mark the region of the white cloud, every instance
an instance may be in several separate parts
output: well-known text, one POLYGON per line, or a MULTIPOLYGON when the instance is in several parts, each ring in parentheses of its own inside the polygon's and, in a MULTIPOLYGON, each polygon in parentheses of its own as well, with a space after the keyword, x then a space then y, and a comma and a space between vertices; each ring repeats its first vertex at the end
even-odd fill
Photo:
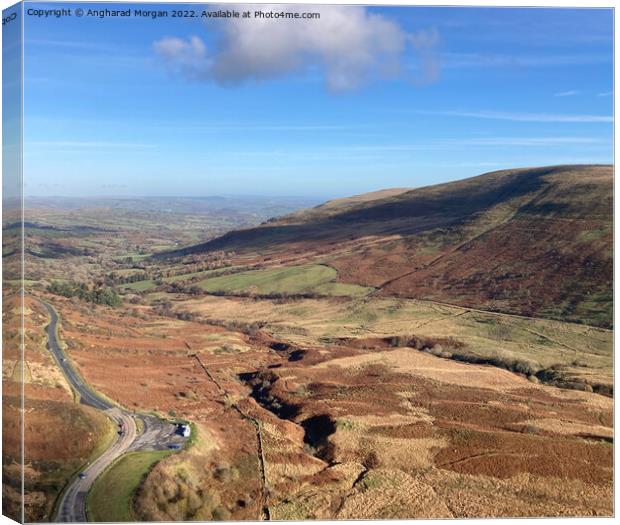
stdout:
POLYGON ((200 76, 200 70, 208 67, 209 61, 207 54, 206 46, 200 38, 196 36, 191 36, 187 40, 178 38, 168 37, 161 39, 153 44, 156 53, 166 60, 172 62, 186 74, 190 76, 200 76))
POLYGON ((572 54, 556 55, 552 54, 546 55, 529 55, 486 53, 470 53, 442 52, 440 57, 443 68, 452 69, 506 67, 541 67, 570 66, 586 64, 611 64, 613 60, 612 56, 604 54, 572 54))
MULTIPOLYGON (((305 6, 297 5, 277 6, 261 5, 261 11, 320 12, 320 19, 297 19, 293 20, 229 18, 208 26, 219 33, 215 49, 208 49, 201 38, 193 35, 187 39, 168 37, 154 43, 154 50, 173 68, 191 79, 211 81, 226 85, 277 78, 291 73, 318 69, 324 74, 327 87, 335 92, 354 89, 375 77, 393 77, 404 73, 400 58, 407 48, 414 50, 417 60, 415 71, 410 72, 416 81, 433 80, 439 72, 434 52, 439 35, 433 31, 407 33, 394 22, 381 15, 370 12, 365 7, 349 6, 305 6)), ((239 12, 253 7, 238 5, 239 12)))
POLYGON ((442 111, 436 112, 418 111, 419 114, 430 114, 459 117, 484 119, 503 120, 521 122, 553 122, 560 123, 567 122, 592 123, 613 122, 613 116, 595 115, 557 114, 537 113, 519 113, 491 111, 442 111))
POLYGON ((569 91, 559 92, 554 94, 554 97, 566 97, 575 96, 581 93, 577 90, 567 90, 569 91))
POLYGON ((606 92, 602 92, 597 94, 598 97, 607 97, 612 95, 613 93, 612 91, 608 91, 606 92))

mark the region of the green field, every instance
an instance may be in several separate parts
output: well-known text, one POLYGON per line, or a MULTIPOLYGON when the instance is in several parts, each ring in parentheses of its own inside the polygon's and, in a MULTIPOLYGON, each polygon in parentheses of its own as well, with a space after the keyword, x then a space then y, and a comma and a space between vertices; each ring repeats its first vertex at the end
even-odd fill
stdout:
POLYGON ((134 275, 144 275, 144 270, 139 268, 127 268, 129 269, 114 270, 113 274, 119 277, 128 277, 134 275))
POLYGON ((156 286, 154 281, 149 279, 149 280, 138 281, 136 282, 124 285, 125 288, 128 289, 139 292, 145 291, 153 288, 156 286))
POLYGON ((337 270, 324 265, 302 265, 275 269, 257 270, 210 278, 199 282, 198 286, 208 292, 231 293, 282 294, 291 295, 305 293, 315 293, 320 295, 343 296, 363 296, 370 292, 373 288, 335 282, 337 275, 337 270))
POLYGON ((162 279, 164 282, 177 282, 186 280, 191 279, 195 277, 200 276, 204 274, 210 272, 208 271, 203 271, 201 272, 196 272, 185 274, 177 275, 169 277, 162 279))
MULTIPOLYGON (((229 267, 210 270, 204 270, 196 272, 177 275, 162 278, 161 281, 165 283, 171 283, 184 281, 198 277, 216 276, 224 272, 239 268, 242 268, 239 266, 233 266, 229 267)), ((150 290, 156 287, 156 282, 152 279, 147 279, 122 285, 123 288, 129 290, 137 292, 142 292, 150 290)), ((130 275, 137 272, 141 272, 144 270, 122 270, 117 272, 120 276, 130 275)))
POLYGON ((209 270, 204 270, 192 273, 182 274, 164 278, 162 280, 165 282, 177 282, 186 280, 191 279, 197 277, 201 277, 215 276, 225 272, 242 268, 241 266, 229 266, 227 267, 209 270))
POLYGON ((23 284, 25 286, 30 286, 38 283, 40 281, 24 279, 24 280, 17 279, 15 280, 5 280, 4 283, 8 285, 18 286, 23 284))
POLYGON ((129 253, 127 254, 119 255, 115 257, 114 256, 114 260, 124 260, 128 258, 131 259, 133 263, 141 262, 142 261, 150 257, 151 257, 152 253, 142 254, 133 253, 129 253))
POLYGON ((172 453, 171 451, 153 451, 149 452, 136 452, 124 455, 108 469, 97 479, 87 497, 88 520, 98 522, 128 522, 135 521, 131 508, 133 496, 144 476, 154 464, 172 453))

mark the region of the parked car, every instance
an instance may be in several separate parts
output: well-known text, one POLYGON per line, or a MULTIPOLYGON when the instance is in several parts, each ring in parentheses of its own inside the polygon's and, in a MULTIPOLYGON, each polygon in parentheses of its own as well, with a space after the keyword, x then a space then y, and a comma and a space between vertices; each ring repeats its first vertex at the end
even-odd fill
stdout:
POLYGON ((189 425, 181 423, 176 424, 176 431, 175 433, 184 437, 189 437, 191 433, 191 430, 189 425))

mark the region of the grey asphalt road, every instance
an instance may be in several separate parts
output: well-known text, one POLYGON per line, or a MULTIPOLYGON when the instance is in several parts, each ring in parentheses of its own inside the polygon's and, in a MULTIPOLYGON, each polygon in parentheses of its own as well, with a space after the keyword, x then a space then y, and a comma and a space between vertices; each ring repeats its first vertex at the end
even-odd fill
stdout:
POLYGON ((58 507, 58 522, 87 522, 86 507, 86 499, 88 492, 97 478, 106 467, 126 452, 136 438, 136 425, 133 417, 118 408, 111 408, 105 411, 107 415, 117 423, 123 423, 125 430, 123 434, 118 436, 116 440, 104 453, 91 463, 73 480, 64 493, 58 507))
POLYGON ((182 447, 187 439, 176 433, 176 425, 165 422, 153 415, 141 414, 133 414, 135 419, 139 419, 142 423, 142 431, 136 438, 129 448, 129 451, 142 451, 165 450, 177 445, 182 447))
POLYGON ((48 348, 53 355, 58 365, 71 385, 79 395, 81 403, 104 411, 113 408, 113 404, 99 396, 91 390, 76 372, 70 363, 62 350, 58 341, 57 332, 58 315, 53 307, 45 301, 39 300, 47 310, 50 316, 51 321, 45 330, 47 335, 48 343, 48 348))
POLYGON ((35 298, 46 308, 50 316, 50 322, 46 329, 48 347, 59 367, 71 385, 80 396, 80 403, 102 410, 117 426, 122 425, 124 431, 118 435, 114 443, 96 459, 87 465, 79 475, 66 487, 58 506, 57 522, 78 522, 82 523, 87 521, 86 506, 86 498, 88 493, 98 476, 113 462, 128 451, 164 450, 174 446, 183 446, 187 438, 177 434, 175 425, 148 414, 131 413, 117 406, 91 389, 75 370, 59 344, 57 333, 58 315, 52 306, 39 298, 35 298), (138 435, 136 419, 141 421, 141 431, 138 435))

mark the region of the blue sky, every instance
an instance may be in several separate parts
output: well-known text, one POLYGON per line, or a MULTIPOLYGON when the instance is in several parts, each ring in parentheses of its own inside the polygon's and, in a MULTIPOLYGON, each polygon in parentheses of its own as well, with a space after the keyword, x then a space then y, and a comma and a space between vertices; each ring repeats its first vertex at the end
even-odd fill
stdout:
MULTIPOLYGON (((25 17, 25 191, 27 195, 306 195, 323 198, 350 195, 387 187, 418 187, 512 167, 569 163, 612 163, 612 130, 612 10, 347 7, 321 7, 321 20, 221 20, 206 22, 200 18, 169 18, 25 17)), ((82 4, 85 9, 145 8, 145 4, 82 4)), ((26 4, 25 9, 76 8, 76 4, 26 4)), ((188 10, 216 10, 217 6, 187 6, 188 10)), ((157 5, 158 10, 180 9, 180 5, 157 5)), ((290 10, 319 11, 291 6, 290 10)))
POLYGON ((21 48, 20 43, 22 39, 21 24, 15 22, 14 16, 16 9, 4 11, 3 16, 7 21, 3 27, 2 32, 3 47, 2 52, 3 59, 2 100, 3 111, 2 120, 3 125, 2 142, 3 149, 2 164, 3 175, 2 179, 3 191, 2 195, 4 213, 21 201, 22 180, 20 176, 21 170, 21 150, 20 146, 21 126, 21 48))

